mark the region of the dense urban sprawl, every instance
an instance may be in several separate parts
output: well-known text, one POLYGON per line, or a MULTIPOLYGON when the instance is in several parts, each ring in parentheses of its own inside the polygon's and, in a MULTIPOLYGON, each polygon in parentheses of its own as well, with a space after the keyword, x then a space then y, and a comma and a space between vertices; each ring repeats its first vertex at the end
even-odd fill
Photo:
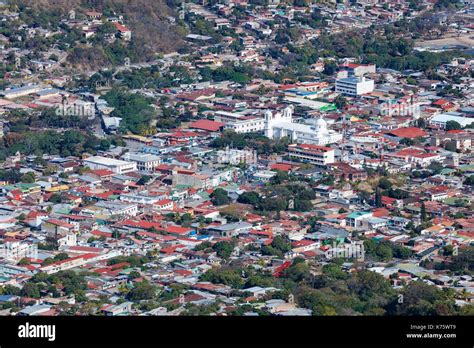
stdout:
POLYGON ((474 0, 242 0, 92 1, 0 0, 0 315, 244 315, 474 315, 474 269, 474 0))

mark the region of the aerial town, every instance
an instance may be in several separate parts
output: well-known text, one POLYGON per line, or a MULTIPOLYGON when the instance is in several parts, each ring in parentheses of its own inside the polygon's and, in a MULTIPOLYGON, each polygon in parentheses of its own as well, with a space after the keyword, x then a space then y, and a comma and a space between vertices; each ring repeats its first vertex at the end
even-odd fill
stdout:
POLYGON ((243 316, 474 315, 474 0, 214 0, 106 1, 102 0, 0 0, 0 316, 243 316))

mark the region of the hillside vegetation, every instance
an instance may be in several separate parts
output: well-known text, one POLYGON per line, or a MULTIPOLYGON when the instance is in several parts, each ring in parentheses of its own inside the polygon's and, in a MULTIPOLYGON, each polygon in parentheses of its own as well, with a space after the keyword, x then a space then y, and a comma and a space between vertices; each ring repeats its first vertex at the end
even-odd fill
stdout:
POLYGON ((53 16, 57 19, 59 14, 61 18, 66 18, 69 11, 74 9, 79 16, 90 10, 100 11, 106 15, 123 15, 126 26, 132 30, 132 41, 128 43, 116 43, 109 45, 97 42, 90 46, 80 43, 72 49, 69 61, 74 65, 87 67, 112 65, 123 62, 123 57, 129 57, 133 61, 143 61, 153 58, 156 53, 167 53, 175 51, 184 45, 183 36, 186 32, 185 28, 171 24, 168 20, 167 16, 174 16, 174 10, 163 0, 116 0, 112 1, 104 0, 11 0, 11 4, 16 5, 21 9, 30 8, 38 16, 48 17, 53 16))

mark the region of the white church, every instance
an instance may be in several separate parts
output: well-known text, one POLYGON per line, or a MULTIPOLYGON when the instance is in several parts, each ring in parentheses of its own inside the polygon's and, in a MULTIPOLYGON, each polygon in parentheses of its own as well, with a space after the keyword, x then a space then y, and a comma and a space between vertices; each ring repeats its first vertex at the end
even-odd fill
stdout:
POLYGON ((270 111, 265 112, 265 129, 264 127, 265 136, 272 139, 280 139, 284 137, 289 137, 293 142, 300 143, 324 146, 325 145, 341 141, 343 137, 342 134, 336 132, 328 129, 326 121, 321 117, 315 120, 314 125, 301 124, 293 122, 293 112, 294 108, 291 104, 283 110, 283 113, 278 112, 274 114, 270 111))

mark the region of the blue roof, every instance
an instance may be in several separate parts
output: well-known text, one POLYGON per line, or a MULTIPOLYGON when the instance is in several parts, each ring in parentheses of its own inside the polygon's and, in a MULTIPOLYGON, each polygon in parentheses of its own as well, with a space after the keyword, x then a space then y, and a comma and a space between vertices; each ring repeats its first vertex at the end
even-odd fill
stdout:
POLYGON ((0 295, 0 302, 7 302, 15 300, 18 297, 14 295, 0 295))

